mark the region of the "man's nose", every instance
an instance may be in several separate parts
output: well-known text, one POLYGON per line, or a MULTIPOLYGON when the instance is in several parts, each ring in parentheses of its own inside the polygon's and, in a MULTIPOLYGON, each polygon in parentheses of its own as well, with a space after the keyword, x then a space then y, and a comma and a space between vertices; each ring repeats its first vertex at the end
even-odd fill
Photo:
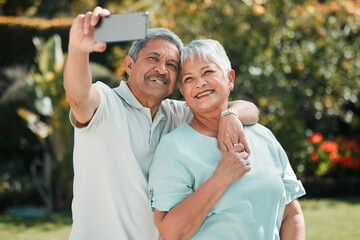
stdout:
POLYGON ((160 74, 165 74, 167 73, 166 64, 161 62, 160 61, 157 65, 156 63, 155 70, 160 74))

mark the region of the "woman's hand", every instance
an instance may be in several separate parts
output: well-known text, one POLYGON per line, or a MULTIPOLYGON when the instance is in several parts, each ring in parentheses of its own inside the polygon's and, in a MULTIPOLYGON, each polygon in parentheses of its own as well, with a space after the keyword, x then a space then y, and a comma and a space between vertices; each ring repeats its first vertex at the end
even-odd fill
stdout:
POLYGON ((106 9, 100 8, 102 7, 97 6, 92 12, 90 11, 85 14, 81 14, 76 17, 72 25, 70 30, 69 41, 69 51, 73 50, 79 53, 103 52, 106 48, 106 43, 102 42, 94 43, 94 32, 95 26, 98 22, 101 17, 105 17, 110 15, 110 12, 106 9))
POLYGON ((249 153, 245 151, 244 147, 241 143, 235 145, 231 150, 224 153, 222 158, 219 162, 217 167, 214 173, 214 177, 215 177, 225 184, 229 185, 233 182, 241 178, 243 175, 251 170, 249 159, 248 161, 249 153))
POLYGON ((221 151, 224 153, 233 149, 235 145, 240 143, 245 147, 245 151, 249 154, 250 154, 250 149, 247 142, 245 135, 243 124, 241 122, 236 116, 232 114, 229 114, 219 119, 218 141, 221 151))

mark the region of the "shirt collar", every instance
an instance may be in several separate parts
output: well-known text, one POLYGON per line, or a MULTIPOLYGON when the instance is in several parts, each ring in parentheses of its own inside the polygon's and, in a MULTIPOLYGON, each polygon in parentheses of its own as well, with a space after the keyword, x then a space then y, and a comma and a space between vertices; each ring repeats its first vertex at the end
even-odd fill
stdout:
MULTIPOLYGON (((116 88, 114 88, 114 91, 130 105, 137 109, 141 109, 145 112, 149 112, 148 113, 150 120, 151 121, 150 109, 143 106, 136 98, 128 86, 127 81, 121 81, 119 86, 116 88)), ((155 117, 161 119, 159 120, 164 120, 166 119, 162 105, 162 104, 160 105, 155 117)))
POLYGON ((119 87, 115 88, 114 91, 130 105, 138 109, 144 108, 142 105, 136 98, 133 94, 128 86, 127 81, 121 81, 119 87))

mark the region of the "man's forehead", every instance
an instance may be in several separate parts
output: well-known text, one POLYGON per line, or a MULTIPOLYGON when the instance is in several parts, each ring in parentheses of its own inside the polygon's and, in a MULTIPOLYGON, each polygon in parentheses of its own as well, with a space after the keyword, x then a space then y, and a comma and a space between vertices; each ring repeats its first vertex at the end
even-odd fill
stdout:
POLYGON ((146 45, 141 51, 145 53, 145 54, 149 54, 151 53, 161 56, 167 53, 179 54, 179 51, 176 45, 173 43, 167 40, 163 39, 150 39, 147 43, 146 45))

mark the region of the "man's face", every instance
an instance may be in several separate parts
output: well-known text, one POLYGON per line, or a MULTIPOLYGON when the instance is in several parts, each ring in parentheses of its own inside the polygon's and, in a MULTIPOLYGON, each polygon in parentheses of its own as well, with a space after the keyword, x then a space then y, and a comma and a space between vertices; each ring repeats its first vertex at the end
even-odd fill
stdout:
POLYGON ((147 107, 147 102, 150 101, 160 102, 174 91, 178 74, 180 53, 175 45, 167 40, 159 39, 150 39, 145 46, 139 53, 136 62, 132 62, 127 68, 127 72, 129 76, 128 83, 131 90, 140 103, 147 107))

